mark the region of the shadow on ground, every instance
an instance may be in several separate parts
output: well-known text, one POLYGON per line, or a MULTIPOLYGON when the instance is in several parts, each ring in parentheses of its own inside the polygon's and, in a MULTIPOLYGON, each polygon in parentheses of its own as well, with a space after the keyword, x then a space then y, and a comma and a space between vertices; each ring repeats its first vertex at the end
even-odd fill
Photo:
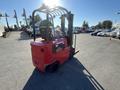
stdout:
POLYGON ((17 39, 19 40, 27 40, 32 39, 26 32, 22 31, 20 34, 20 38, 17 39))
POLYGON ((23 90, 104 90, 104 89, 96 80, 88 71, 80 62, 80 61, 75 58, 72 59, 68 61, 63 65, 59 68, 59 70, 53 73, 42 73, 40 72, 36 69, 35 68, 31 76, 24 87, 23 90))

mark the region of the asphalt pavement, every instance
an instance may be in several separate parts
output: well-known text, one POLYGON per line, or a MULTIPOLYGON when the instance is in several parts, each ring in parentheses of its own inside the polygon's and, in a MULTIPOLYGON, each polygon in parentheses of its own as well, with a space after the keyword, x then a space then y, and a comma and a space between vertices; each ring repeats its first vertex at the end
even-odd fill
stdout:
POLYGON ((0 37, 0 90, 119 90, 120 82, 120 40, 116 39, 109 40, 109 37, 97 37, 91 36, 88 34, 78 34, 77 37, 77 50, 81 51, 75 55, 75 57, 64 64, 54 73, 42 73, 35 69, 33 65, 32 66, 31 52, 30 41, 32 41, 32 39, 28 37, 25 33, 21 32, 11 32, 8 38, 4 38, 0 37))

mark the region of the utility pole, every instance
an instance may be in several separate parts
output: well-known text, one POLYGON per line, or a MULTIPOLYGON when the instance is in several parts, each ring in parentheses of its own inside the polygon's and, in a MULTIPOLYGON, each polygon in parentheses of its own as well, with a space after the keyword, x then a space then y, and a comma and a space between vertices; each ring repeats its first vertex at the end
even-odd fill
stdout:
POLYGON ((17 15, 16 10, 14 10, 14 18, 16 18, 17 28, 19 28, 18 18, 17 15))
POLYGON ((5 14, 6 21, 8 29, 9 30, 10 29, 9 26, 8 19, 7 18, 8 16, 6 12, 5 14))
POLYGON ((0 17, 5 17, 8 30, 10 29, 8 21, 8 17, 7 19, 8 16, 6 12, 5 15, 2 15, 0 12, 0 17))
POLYGON ((26 26, 28 26, 27 18, 25 9, 23 7, 23 12, 22 16, 25 18, 26 26))

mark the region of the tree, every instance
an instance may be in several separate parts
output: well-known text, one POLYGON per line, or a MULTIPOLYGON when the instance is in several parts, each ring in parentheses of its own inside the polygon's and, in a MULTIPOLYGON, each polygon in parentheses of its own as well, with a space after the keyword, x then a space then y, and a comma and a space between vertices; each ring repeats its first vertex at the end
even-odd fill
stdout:
POLYGON ((86 28, 89 28, 89 25, 87 21, 86 24, 86 28))
POLYGON ((38 15, 34 16, 34 20, 36 24, 38 22, 41 21, 41 17, 37 14, 38 15))
POLYGON ((105 20, 104 22, 103 20, 102 27, 105 29, 111 29, 112 27, 112 21, 110 20, 105 20))
MULTIPOLYGON (((38 14, 34 16, 34 22, 36 23, 41 21, 42 20, 40 16, 38 14)), ((32 26, 32 16, 30 15, 28 19, 27 17, 27 21, 29 24, 29 26, 32 26)))
POLYGON ((100 22, 94 27, 97 29, 102 29, 102 27, 103 27, 101 22, 100 22))
POLYGON ((89 28, 88 22, 84 21, 83 20, 83 24, 82 27, 86 29, 89 28))

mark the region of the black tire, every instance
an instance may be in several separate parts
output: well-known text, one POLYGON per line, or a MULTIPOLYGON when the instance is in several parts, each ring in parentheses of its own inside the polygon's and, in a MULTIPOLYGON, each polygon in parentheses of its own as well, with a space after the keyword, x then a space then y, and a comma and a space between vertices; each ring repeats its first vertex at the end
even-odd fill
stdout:
POLYGON ((47 66, 45 70, 47 72, 53 73, 53 72, 57 71, 57 70, 59 66, 59 62, 55 61, 57 62, 54 62, 54 63, 47 66))

